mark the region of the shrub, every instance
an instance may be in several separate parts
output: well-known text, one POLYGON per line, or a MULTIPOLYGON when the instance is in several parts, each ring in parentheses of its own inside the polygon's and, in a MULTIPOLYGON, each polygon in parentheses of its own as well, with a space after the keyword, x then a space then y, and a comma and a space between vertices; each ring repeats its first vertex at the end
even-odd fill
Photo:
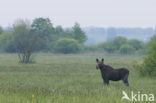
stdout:
POLYGON ((142 64, 140 65, 139 70, 142 75, 155 76, 156 76, 156 36, 154 36, 151 41, 150 41, 148 45, 150 47, 147 48, 146 55, 142 64))
POLYGON ((86 51, 91 51, 95 52, 95 51, 99 50, 99 47, 96 45, 85 45, 84 47, 83 45, 83 50, 86 51))
POLYGON ((103 49, 109 53, 112 53, 116 50, 114 44, 113 46, 112 42, 106 42, 101 44, 98 46, 102 49, 103 49))
POLYGON ((136 39, 132 39, 128 41, 128 44, 132 46, 137 50, 145 48, 144 47, 143 42, 136 39))
POLYGON ((13 33, 14 37, 14 44, 16 48, 18 55, 20 64, 21 63, 32 63, 31 58, 32 54, 35 52, 35 48, 36 49, 39 42, 38 41, 38 35, 30 29, 28 24, 26 24, 28 23, 24 21, 22 22, 20 23, 22 24, 19 24, 14 27, 15 29, 13 33))
POLYGON ((0 50, 4 52, 8 52, 11 53, 16 52, 16 50, 13 39, 13 36, 11 32, 3 32, 0 36, 0 50))
POLYGON ((112 42, 112 43, 116 50, 119 50, 121 46, 122 45, 127 43, 127 39, 126 38, 121 36, 116 36, 118 37, 115 37, 113 41, 112 42))
POLYGON ((68 38, 62 38, 64 39, 60 39, 57 41, 56 42, 54 49, 56 52, 61 53, 67 54, 70 53, 76 53, 80 51, 80 46, 78 42, 76 40, 68 38))
POLYGON ((3 32, 3 29, 0 25, 0 34, 4 33, 3 32))
POLYGON ((127 54, 134 53, 135 49, 135 48, 128 44, 125 44, 121 45, 120 49, 120 53, 125 54, 127 54))

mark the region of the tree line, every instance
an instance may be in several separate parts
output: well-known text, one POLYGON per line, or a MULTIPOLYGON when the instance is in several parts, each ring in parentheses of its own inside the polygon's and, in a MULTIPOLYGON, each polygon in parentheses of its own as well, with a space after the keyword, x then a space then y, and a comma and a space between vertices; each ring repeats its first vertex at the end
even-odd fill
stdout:
POLYGON ((30 62, 30 58, 33 52, 42 51, 47 52, 52 51, 50 52, 65 53, 75 53, 80 51, 81 47, 87 39, 87 37, 83 31, 81 29, 79 24, 77 22, 72 28, 66 29, 64 29, 60 26, 54 27, 49 18, 35 18, 32 23, 27 20, 17 20, 13 25, 10 30, 3 30, 1 26, 0 31, 0 50, 4 52, 14 53, 14 52, 18 53, 18 54, 20 61, 21 62, 28 63, 30 62))
POLYGON ((136 39, 132 39, 128 40, 126 37, 118 36, 113 39, 109 41, 101 43, 97 45, 94 45, 86 46, 86 50, 87 49, 90 51, 103 50, 109 53, 115 53, 128 54, 139 53, 144 54, 147 46, 147 43, 145 43, 141 41, 136 39))
POLYGON ((65 29, 61 27, 63 26, 58 26, 54 27, 49 18, 36 18, 31 22, 28 20, 18 20, 13 23, 12 27, 9 27, 12 29, 7 30, 3 30, 2 26, 1 28, 0 26, 0 48, 1 52, 16 53, 17 53, 21 63, 22 62, 27 63, 31 62, 31 56, 33 52, 37 52, 40 51, 44 52, 63 53, 65 54, 82 52, 93 51, 105 51, 109 53, 113 53, 130 54, 137 52, 145 53, 146 44, 143 42, 136 39, 133 39, 129 40, 126 38, 121 36, 117 36, 114 38, 102 43, 95 45, 85 45, 85 43, 87 39, 87 37, 84 31, 83 31, 78 23, 75 23, 73 27, 71 28, 65 29))

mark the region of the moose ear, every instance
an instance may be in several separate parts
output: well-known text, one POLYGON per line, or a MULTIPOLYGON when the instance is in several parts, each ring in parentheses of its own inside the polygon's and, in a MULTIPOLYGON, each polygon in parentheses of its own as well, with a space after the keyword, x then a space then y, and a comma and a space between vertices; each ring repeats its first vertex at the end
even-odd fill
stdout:
POLYGON ((101 61, 104 62, 104 58, 103 57, 101 61))
POLYGON ((98 58, 97 60, 96 58, 96 62, 99 62, 98 58))

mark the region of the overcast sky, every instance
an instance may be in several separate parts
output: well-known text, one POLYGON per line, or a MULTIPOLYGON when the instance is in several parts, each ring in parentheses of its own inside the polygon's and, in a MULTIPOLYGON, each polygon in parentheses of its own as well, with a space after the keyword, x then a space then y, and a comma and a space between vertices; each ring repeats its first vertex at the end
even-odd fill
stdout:
POLYGON ((90 26, 107 27, 111 26, 118 27, 152 27, 156 26, 156 0, 0 0, 0 25, 5 26, 11 25, 15 20, 20 18, 33 20, 34 18, 41 17, 46 17, 50 18, 52 22, 55 26, 57 25, 61 25, 64 27, 69 27, 73 26, 74 23, 77 22, 83 27, 90 26))

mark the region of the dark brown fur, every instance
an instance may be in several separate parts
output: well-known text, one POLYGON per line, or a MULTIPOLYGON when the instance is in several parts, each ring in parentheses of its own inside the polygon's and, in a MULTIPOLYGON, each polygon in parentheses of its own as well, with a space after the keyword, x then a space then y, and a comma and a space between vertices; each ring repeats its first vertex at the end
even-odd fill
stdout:
POLYGON ((100 69, 102 77, 104 81, 104 84, 109 84, 109 80, 116 81, 123 80, 124 84, 127 86, 129 86, 128 79, 129 74, 129 70, 125 68, 123 68, 115 69, 108 65, 106 65, 104 64, 104 60, 103 58, 100 62, 98 59, 96 59, 97 63, 96 68, 99 69, 100 69))

